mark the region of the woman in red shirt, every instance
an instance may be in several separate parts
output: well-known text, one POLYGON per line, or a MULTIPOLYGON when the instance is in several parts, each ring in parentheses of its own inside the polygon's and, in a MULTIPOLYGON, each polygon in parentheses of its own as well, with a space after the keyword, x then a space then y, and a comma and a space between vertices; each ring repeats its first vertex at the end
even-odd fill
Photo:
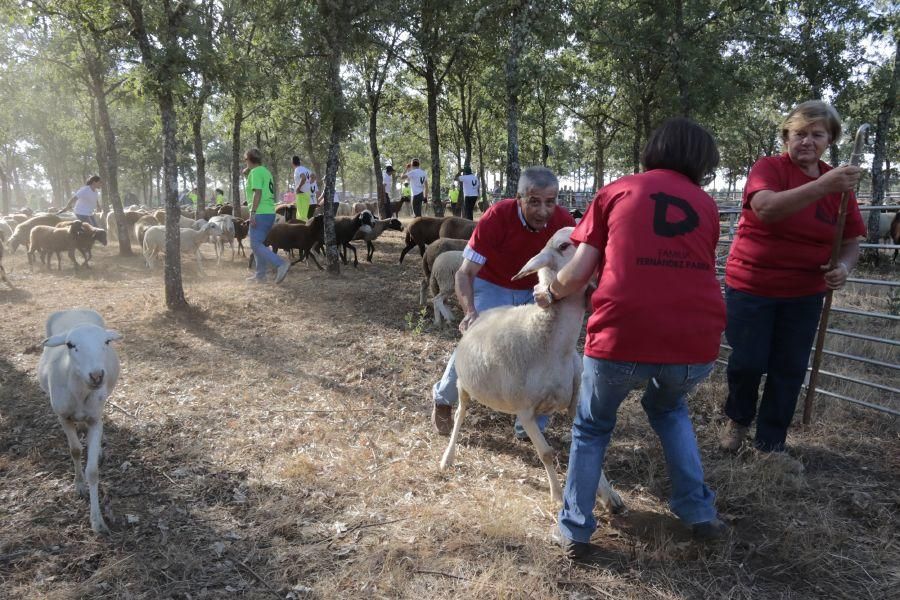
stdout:
POLYGON ((668 120, 650 136, 642 156, 645 172, 620 179, 600 189, 571 238, 579 245, 575 256, 548 287, 535 286, 534 300, 543 307, 582 288, 599 269, 598 287, 591 297, 592 311, 588 321, 579 401, 574 422, 564 503, 559 515, 559 540, 570 558, 583 558, 591 552, 589 540, 596 526, 593 512, 604 455, 616 422, 617 408, 634 387, 646 386, 641 401, 650 422, 661 441, 672 482, 671 510, 701 539, 719 538, 726 530, 714 507, 714 494, 705 484, 700 457, 685 397, 712 372, 725 322, 725 311, 715 269, 715 252, 720 228, 715 201, 699 187, 720 161, 715 142, 706 130, 686 118, 668 120))
MULTIPOLYGON (((859 252, 858 237, 866 233, 854 196, 850 198, 840 257, 836 268, 827 270, 842 192, 853 190, 860 179, 860 168, 853 166, 832 168, 819 159, 840 133, 841 125, 836 109, 821 101, 807 101, 792 110, 780 128, 785 154, 761 158, 751 169, 743 195, 742 214, 726 266, 727 341, 732 348, 727 370, 729 392, 724 411, 729 418, 720 441, 722 449, 733 451, 739 449, 753 420, 757 418, 755 446, 762 451, 783 453, 787 433, 805 375, 826 289, 842 288, 851 269, 856 265, 859 252), (760 403, 759 385, 763 374, 768 374, 760 403)), ((783 454, 776 455, 796 470, 803 466, 783 454)))

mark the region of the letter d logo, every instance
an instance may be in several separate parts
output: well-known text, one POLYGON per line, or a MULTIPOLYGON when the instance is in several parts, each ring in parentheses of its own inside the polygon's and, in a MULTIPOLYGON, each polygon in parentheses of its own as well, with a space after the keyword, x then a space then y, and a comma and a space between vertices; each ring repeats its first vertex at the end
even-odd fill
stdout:
POLYGON ((666 194, 661 191, 650 195, 651 199, 655 202, 653 225, 654 233, 663 237, 674 237, 688 233, 697 228, 699 224, 699 216, 686 200, 666 194), (666 221, 667 210, 670 205, 676 207, 682 211, 686 217, 682 220, 675 222, 666 221))

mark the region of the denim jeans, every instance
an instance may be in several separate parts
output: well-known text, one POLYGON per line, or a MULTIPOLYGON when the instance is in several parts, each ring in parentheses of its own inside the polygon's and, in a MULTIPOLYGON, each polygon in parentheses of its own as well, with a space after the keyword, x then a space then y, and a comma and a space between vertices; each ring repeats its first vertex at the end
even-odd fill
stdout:
POLYGON ((597 525, 593 514, 604 457, 614 427, 619 406, 633 388, 646 384, 641 403, 652 427, 661 441, 671 482, 670 508, 677 517, 689 525, 715 519, 714 493, 705 485, 701 460, 686 401, 686 395, 711 373, 714 364, 657 364, 609 361, 585 356, 579 400, 572 430, 572 440, 562 509, 559 514, 559 529, 568 539, 579 542, 588 542, 597 525))
POLYGON ((274 225, 275 218, 275 214, 255 214, 256 225, 249 228, 250 247, 255 257, 256 269, 256 279, 260 281, 264 281, 266 277, 267 268, 276 268, 282 265, 285 261, 274 253, 269 247, 264 245, 264 241, 267 235, 274 225))
POLYGON ((726 338, 732 349, 727 368, 728 396, 725 406, 726 415, 740 425, 749 426, 757 415, 757 404, 759 403, 755 444, 762 451, 782 451, 807 369, 811 347, 814 340, 825 294, 818 294, 794 298, 767 298, 727 288, 725 293, 727 316, 726 338), (759 386, 763 373, 767 375, 761 402, 759 400, 759 386))
POLYGON ((474 209, 478 200, 478 196, 465 196, 464 199, 464 218, 471 220, 474 220, 474 209))
MULTIPOLYGON (((480 278, 475 277, 473 284, 474 300, 475 309, 480 313, 490 309, 502 306, 518 306, 533 303, 533 289, 517 290, 504 288, 480 278)), ((455 350, 449 359, 442 377, 433 387, 432 391, 435 405, 454 405, 458 402, 457 374, 455 368, 455 350)), ((540 414, 536 420, 539 428, 543 431, 549 421, 549 417, 540 414)), ((519 426, 517 420, 515 425, 519 426)))
POLYGON ((422 215, 422 207, 425 200, 424 193, 420 193, 413 196, 412 201, 414 216, 418 217, 422 215))
POLYGON ((76 218, 80 221, 85 222, 95 227, 97 226, 95 218, 92 214, 90 215, 83 215, 75 214, 76 218))

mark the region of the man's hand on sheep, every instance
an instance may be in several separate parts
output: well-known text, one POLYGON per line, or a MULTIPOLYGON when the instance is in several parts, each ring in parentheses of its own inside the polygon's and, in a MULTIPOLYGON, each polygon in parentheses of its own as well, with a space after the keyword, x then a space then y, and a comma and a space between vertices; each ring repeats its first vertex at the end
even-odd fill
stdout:
POLYGON ((478 317, 479 313, 473 309, 472 311, 467 313, 460 323, 459 328, 460 332, 463 333, 473 324, 478 317))

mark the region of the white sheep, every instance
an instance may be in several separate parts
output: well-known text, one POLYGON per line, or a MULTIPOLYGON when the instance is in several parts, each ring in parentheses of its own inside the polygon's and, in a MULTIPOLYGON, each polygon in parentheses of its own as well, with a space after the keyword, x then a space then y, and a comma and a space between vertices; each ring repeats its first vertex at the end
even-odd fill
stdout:
POLYGON ((448 251, 440 254, 434 262, 429 279, 429 287, 433 296, 432 301, 434 309, 434 322, 436 326, 442 325, 442 319, 452 324, 454 320, 450 310, 445 303, 455 292, 455 276, 463 261, 463 251, 448 251))
POLYGON ((222 215, 217 215, 212 217, 209 222, 214 223, 219 227, 220 231, 211 235, 215 250, 217 259, 217 265, 220 263, 221 255, 224 254, 224 246, 227 241, 231 249, 231 260, 233 261, 235 257, 235 252, 234 241, 235 237, 234 216, 227 214, 222 215))
MULTIPOLYGON (((200 248, 203 243, 210 240, 211 235, 221 232, 219 226, 213 223, 206 222, 200 226, 199 230, 187 228, 180 228, 180 244, 182 253, 194 253, 197 259, 198 271, 203 275, 202 258, 200 248)), ((166 227, 161 225, 148 228, 144 235, 142 250, 148 268, 153 269, 155 265, 155 259, 160 251, 165 251, 166 235, 166 227)))
POLYGON ((118 355, 109 343, 122 337, 119 333, 106 329, 103 318, 93 310, 77 309, 52 313, 45 324, 47 337, 43 342, 44 349, 38 367, 38 378, 41 389, 49 395, 51 405, 65 433, 74 465, 76 490, 82 496, 89 495, 91 528, 97 533, 109 533, 100 511, 99 500, 99 461, 103 428, 103 411, 106 400, 115 388, 120 370, 118 355), (86 440, 87 450, 85 471, 81 465, 82 446, 75 428, 78 421, 87 425, 86 440))
MULTIPOLYGON (((578 400, 582 363, 576 348, 585 309, 585 293, 581 290, 553 304, 546 310, 534 305, 500 307, 483 312, 464 334, 456 350, 455 366, 458 377, 459 402, 450 441, 440 463, 442 471, 452 465, 460 428, 471 398, 499 412, 516 415, 535 447, 546 470, 554 503, 562 503, 562 491, 555 472, 554 454, 537 425, 535 415, 566 411, 573 418, 578 400)), ((513 279, 518 279, 536 272, 541 283, 548 286, 558 271, 574 257, 575 249, 569 238, 574 228, 568 227, 556 232, 541 252, 526 263, 513 279)), ((603 475, 600 482, 599 493, 602 504, 609 510, 619 510, 624 504, 603 475)))

